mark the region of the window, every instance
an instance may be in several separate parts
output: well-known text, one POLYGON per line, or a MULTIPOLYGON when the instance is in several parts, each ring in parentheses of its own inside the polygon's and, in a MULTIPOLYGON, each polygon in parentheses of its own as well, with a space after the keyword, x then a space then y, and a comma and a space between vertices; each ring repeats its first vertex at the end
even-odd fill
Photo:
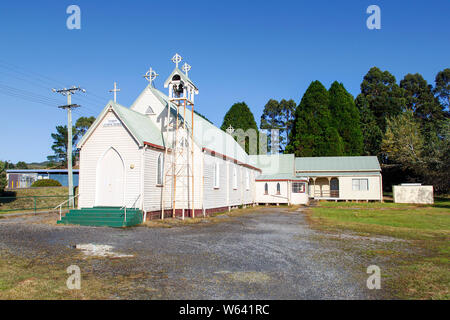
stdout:
POLYGON ((147 115, 154 115, 155 114, 153 110, 149 105, 145 113, 147 115))
POLYGON ((355 191, 366 191, 369 189, 368 184, 368 179, 352 179, 352 190, 355 191))
POLYGON ((219 163, 215 163, 214 168, 214 188, 219 188, 220 176, 219 167, 219 163))
POLYGON ((163 183, 163 179, 164 165, 163 156, 161 153, 158 157, 157 166, 157 185, 162 185, 163 183))
POLYGON ((265 188, 264 186, 265 194, 266 195, 268 195, 268 183, 265 183, 265 188))
POLYGON ((233 169, 233 189, 237 189, 237 170, 235 166, 233 169))
POLYGON ((292 193, 305 193, 305 183, 295 182, 293 182, 292 185, 292 193))
POLYGON ((246 171, 246 190, 249 190, 250 188, 250 176, 248 171, 246 171))
POLYGON ((281 188, 280 183, 277 183, 277 195, 280 195, 281 193, 281 188))

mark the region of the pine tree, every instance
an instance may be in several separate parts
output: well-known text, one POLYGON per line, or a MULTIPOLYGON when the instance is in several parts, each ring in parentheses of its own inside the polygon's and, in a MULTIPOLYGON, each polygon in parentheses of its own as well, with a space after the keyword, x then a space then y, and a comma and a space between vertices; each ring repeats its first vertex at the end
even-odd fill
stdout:
POLYGON ((332 124, 337 130, 343 141, 344 147, 344 155, 353 156, 361 155, 363 150, 363 137, 360 125, 360 117, 359 112, 355 105, 353 96, 346 90, 342 83, 335 81, 331 86, 329 90, 330 100, 330 109, 332 124))
POLYGON ((230 125, 234 128, 235 132, 244 131, 242 132, 254 131, 255 136, 251 135, 243 140, 237 138, 237 140, 241 145, 247 153, 255 154, 257 152, 259 144, 258 141, 259 137, 259 133, 257 125, 253 114, 245 102, 234 103, 225 116, 221 128, 225 132, 230 125))
POLYGON ((296 156, 338 156, 343 154, 343 142, 337 131, 333 126, 331 122, 331 117, 329 109, 329 94, 325 87, 318 81, 314 81, 310 85, 303 96, 301 101, 296 110, 294 124, 285 153, 295 153, 296 156))

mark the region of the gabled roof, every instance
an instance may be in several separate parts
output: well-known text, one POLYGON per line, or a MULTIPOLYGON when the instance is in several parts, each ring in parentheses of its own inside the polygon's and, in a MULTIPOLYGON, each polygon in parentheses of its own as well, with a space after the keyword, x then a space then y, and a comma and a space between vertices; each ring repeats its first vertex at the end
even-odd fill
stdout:
POLYGON ((164 147, 164 142, 163 137, 160 131, 150 118, 144 115, 121 105, 110 100, 93 124, 82 138, 76 146, 80 149, 90 135, 91 135, 106 115, 109 110, 113 111, 117 117, 121 120, 124 125, 129 131, 140 146, 142 146, 147 143, 160 147, 164 147))
POLYGON ((198 89, 194 84, 180 69, 176 67, 169 76, 164 83, 164 88, 167 88, 169 83, 174 75, 177 74, 180 76, 181 80, 192 85, 195 88, 196 92, 197 93, 198 93, 198 89))
POLYGON ((249 155, 249 162, 251 165, 261 169, 263 175, 280 175, 291 176, 295 174, 295 162, 294 164, 295 158, 294 154, 269 154, 265 155, 249 155))
MULTIPOLYGON (((232 136, 215 126, 205 119, 195 113, 194 114, 194 140, 200 147, 205 148, 229 157, 237 160, 245 164, 249 164, 249 159, 247 154, 241 146, 236 142, 232 136)), ((168 96, 155 88, 151 88, 152 92, 154 93, 165 107, 169 102, 168 96)), ((186 124, 189 130, 192 126, 191 112, 186 115, 186 124)), ((176 115, 176 108, 171 102, 171 113, 176 115)), ((180 114, 178 118, 183 119, 182 114, 180 114)))
POLYGON ((295 168, 296 172, 322 172, 320 171, 329 172, 347 172, 349 171, 354 172, 381 171, 380 165, 376 156, 345 156, 341 157, 297 157, 295 160, 295 168))

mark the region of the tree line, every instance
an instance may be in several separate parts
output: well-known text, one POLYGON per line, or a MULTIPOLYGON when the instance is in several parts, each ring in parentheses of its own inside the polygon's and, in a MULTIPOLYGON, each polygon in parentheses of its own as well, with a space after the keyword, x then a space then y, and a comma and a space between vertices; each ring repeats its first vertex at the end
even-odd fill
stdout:
MULTIPOLYGON (((278 101, 272 98, 267 102, 260 120, 260 130, 267 130, 269 149, 271 149, 271 137, 270 129, 279 129, 279 153, 293 153, 297 156, 349 156, 374 155, 378 157, 383 167, 383 171, 398 175, 402 179, 433 184, 438 192, 448 192, 450 179, 449 114, 450 80, 450 68, 438 72, 433 85, 429 84, 419 73, 407 74, 398 84, 391 72, 372 67, 363 78, 358 96, 354 98, 339 81, 335 81, 328 90, 318 81, 313 81, 306 90, 298 106, 293 99, 278 101)), ((259 130, 254 117, 244 101, 233 105, 225 115, 221 129, 225 131, 228 127, 259 130)), ((247 142, 243 147, 249 152, 247 142)))

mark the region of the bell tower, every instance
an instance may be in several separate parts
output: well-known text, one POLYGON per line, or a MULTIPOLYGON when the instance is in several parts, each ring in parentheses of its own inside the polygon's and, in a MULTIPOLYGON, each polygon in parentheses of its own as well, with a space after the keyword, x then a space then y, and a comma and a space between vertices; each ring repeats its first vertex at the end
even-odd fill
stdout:
MULTIPOLYGON (((188 216, 195 217, 195 198, 194 153, 194 99, 196 94, 198 94, 198 89, 188 76, 191 66, 186 63, 182 66, 182 71, 178 67, 183 58, 177 52, 172 59, 175 67, 171 74, 164 83, 164 88, 168 88, 168 95, 169 101, 168 108, 172 105, 176 108, 176 119, 173 130, 174 131, 170 164, 166 171, 166 175, 172 177, 172 217, 175 217, 176 209, 182 209, 182 219, 184 219, 187 211, 188 216), (191 115, 187 115, 190 110, 191 115), (186 118, 190 116, 190 121, 186 118)), ((162 218, 164 218, 164 208, 162 208, 162 218)), ((202 209, 203 216, 205 213, 202 209)))

